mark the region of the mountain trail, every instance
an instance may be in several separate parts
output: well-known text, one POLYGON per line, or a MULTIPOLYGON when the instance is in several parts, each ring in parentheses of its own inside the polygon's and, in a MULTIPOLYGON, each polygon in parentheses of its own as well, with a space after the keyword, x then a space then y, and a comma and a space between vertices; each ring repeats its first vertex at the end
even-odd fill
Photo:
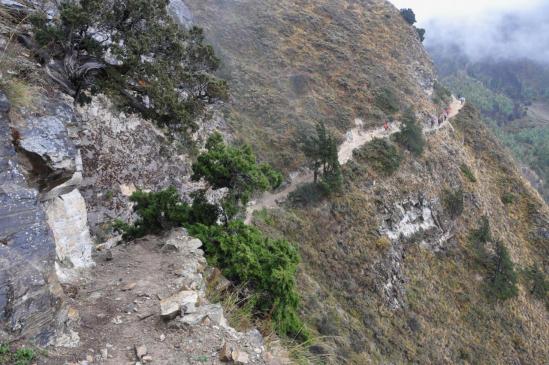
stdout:
MULTIPOLYGON (((387 132, 383 127, 374 129, 364 132, 362 119, 355 119, 355 123, 356 127, 347 132, 346 139, 340 146, 338 150, 338 160, 341 165, 346 164, 352 157, 354 150, 361 147, 375 138, 386 138, 400 131, 401 122, 392 122, 387 132)), ((276 208, 278 204, 286 200, 290 193, 296 190, 302 184, 313 182, 314 177, 312 171, 304 168, 303 170, 292 174, 289 182, 283 186, 281 190, 274 192, 266 192, 256 200, 252 202, 247 206, 245 223, 250 224, 254 212, 264 209, 269 209, 276 208)), ((453 129, 449 120, 457 115, 463 106, 462 102, 453 96, 449 108, 448 118, 444 122, 437 126, 430 128, 424 128, 423 131, 426 134, 445 127, 448 125, 453 129)))

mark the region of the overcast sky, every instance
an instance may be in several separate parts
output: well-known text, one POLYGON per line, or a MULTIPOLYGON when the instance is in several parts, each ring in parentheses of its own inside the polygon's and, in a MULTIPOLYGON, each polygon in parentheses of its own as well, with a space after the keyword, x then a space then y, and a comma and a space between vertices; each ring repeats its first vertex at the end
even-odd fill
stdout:
POLYGON ((471 59, 476 60, 488 57, 492 58, 515 59, 525 58, 549 64, 549 0, 389 0, 398 8, 413 8, 418 22, 418 26, 426 29, 425 46, 439 49, 456 43, 471 59))
POLYGON ((549 0, 390 0, 397 8, 412 8, 416 14, 419 25, 423 25, 431 19, 436 18, 482 16, 491 12, 504 12, 527 11, 545 4, 549 4, 549 0))

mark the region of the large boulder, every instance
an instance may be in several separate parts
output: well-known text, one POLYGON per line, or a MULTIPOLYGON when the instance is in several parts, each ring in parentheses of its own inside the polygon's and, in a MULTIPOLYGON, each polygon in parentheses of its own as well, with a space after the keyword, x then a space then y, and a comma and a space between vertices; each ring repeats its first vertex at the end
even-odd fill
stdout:
POLYGON ((15 338, 28 337, 40 344, 45 344, 50 341, 55 331, 57 314, 61 307, 61 290, 54 271, 55 245, 52 234, 46 221, 46 216, 40 203, 38 190, 30 186, 18 163, 8 119, 9 103, 4 94, 0 92, 0 343, 15 338))

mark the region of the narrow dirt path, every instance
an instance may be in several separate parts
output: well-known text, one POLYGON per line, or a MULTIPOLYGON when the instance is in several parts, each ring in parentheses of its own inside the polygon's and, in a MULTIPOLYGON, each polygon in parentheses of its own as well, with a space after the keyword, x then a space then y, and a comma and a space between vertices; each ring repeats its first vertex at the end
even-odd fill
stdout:
POLYGON ((210 304, 205 296, 206 261, 196 240, 186 235, 183 230, 176 230, 164 237, 149 236, 113 248, 108 256, 103 252, 96 253, 97 267, 91 272, 93 280, 88 283, 74 288, 72 298, 69 302, 73 330, 78 333, 79 343, 73 348, 56 347, 51 349, 47 357, 39 361, 37 365, 81 365, 85 364, 130 365, 150 363, 168 365, 225 364, 220 359, 221 347, 226 343, 239 350, 247 359, 249 364, 263 365, 267 363, 262 357, 267 353, 258 331, 243 333, 237 332, 228 326, 220 304, 210 304), (170 320, 163 320, 160 315, 160 300, 171 297, 176 293, 185 293, 186 314, 170 320), (138 350, 142 356, 138 359, 138 350))
MULTIPOLYGON (((400 132, 400 122, 392 123, 388 131, 385 131, 383 127, 367 131, 363 130, 363 121, 359 119, 355 119, 355 123, 356 127, 347 132, 346 139, 340 146, 338 150, 338 159, 341 165, 346 164, 352 157, 354 150, 361 147, 375 138, 386 138, 395 133, 400 132)), ((287 198, 289 194, 296 190, 302 184, 313 182, 313 173, 309 170, 304 170, 295 174, 288 184, 281 190, 274 192, 267 192, 247 207, 245 223, 250 224, 254 213, 263 209, 272 209, 287 198)), ((461 102, 453 96, 452 101, 449 106, 450 110, 447 120, 439 125, 432 128, 424 128, 423 132, 428 133, 445 127, 450 124, 449 120, 457 115, 463 106, 461 102)))

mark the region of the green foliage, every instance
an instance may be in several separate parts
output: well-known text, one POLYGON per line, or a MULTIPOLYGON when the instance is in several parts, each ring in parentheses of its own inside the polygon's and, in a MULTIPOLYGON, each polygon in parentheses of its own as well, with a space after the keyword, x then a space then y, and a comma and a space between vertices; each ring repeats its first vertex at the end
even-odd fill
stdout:
POLYGON ((483 114, 493 117, 501 118, 507 120, 513 118, 515 115, 514 104, 512 100, 506 96, 495 92, 486 87, 479 81, 465 76, 461 77, 457 76, 453 76, 445 79, 444 81, 456 95, 462 95, 470 102, 482 111, 483 114))
POLYGON ((463 174, 469 181, 473 182, 473 183, 477 181, 476 178, 473 173, 470 169, 466 164, 462 164, 460 167, 460 169, 463 174))
POLYGON ((445 107, 450 102, 452 95, 450 91, 439 82, 435 81, 433 88, 433 96, 432 98, 434 103, 442 107, 443 106, 445 107))
POLYGON ((311 135, 304 137, 301 143, 303 151, 309 163, 309 165, 314 174, 314 183, 317 183, 319 174, 321 178, 320 184, 323 190, 327 193, 340 190, 342 183, 342 178, 340 166, 338 158, 337 147, 337 142, 333 136, 329 133, 323 123, 316 124, 316 135, 311 135))
POLYGON ((414 11, 410 8, 404 8, 399 10, 401 15, 408 24, 413 25, 416 23, 416 17, 414 11))
POLYGON ((402 160, 402 156, 394 145, 389 143, 384 139, 378 139, 376 138, 361 148, 354 151, 353 154, 356 159, 362 160, 371 165, 374 170, 385 175, 390 175, 397 171, 402 160))
POLYGON ((450 190, 446 189, 443 192, 442 200, 446 211, 452 219, 455 219, 461 215, 463 211, 464 207, 463 190, 459 189, 455 191, 450 190))
POLYGON ((480 221, 480 225, 478 229, 474 230, 473 231, 470 236, 470 238, 473 242, 477 242, 481 244, 487 243, 488 242, 492 240, 490 225, 488 218, 485 216, 483 216, 480 221))
POLYGON ((150 192, 137 191, 133 193, 129 200, 135 203, 133 209, 139 217, 134 225, 130 226, 120 222, 115 223, 115 228, 123 231, 125 238, 130 239, 143 236, 147 234, 156 234, 174 227, 180 226, 188 220, 189 210, 189 206, 181 202, 178 192, 175 188, 172 187, 158 192, 150 192))
POLYGON ((330 192, 326 191, 322 185, 317 183, 307 183, 301 185, 294 191, 290 193, 288 197, 289 201, 296 205, 300 205, 304 206, 309 204, 313 204, 320 201, 326 197, 330 192))
POLYGON ((232 147, 225 144, 222 137, 218 132, 208 138, 206 145, 207 151, 199 155, 193 166, 192 181, 198 181, 203 178, 213 189, 228 188, 229 192, 223 203, 223 208, 227 220, 235 216, 249 200, 253 193, 274 189, 282 183, 282 175, 264 163, 257 163, 255 155, 248 145, 232 147))
POLYGON ((83 0, 78 2, 68 1, 60 3, 60 16, 49 20, 46 14, 35 14, 32 18, 36 43, 42 48, 37 52, 58 61, 69 59, 74 65, 63 70, 66 74, 62 85, 80 101, 86 101, 83 90, 106 91, 118 96, 124 106, 164 125, 183 130, 195 129, 194 119, 202 110, 205 102, 221 97, 226 97, 227 89, 226 84, 211 75, 220 66, 212 47, 205 44, 202 30, 195 27, 185 30, 176 25, 166 11, 166 0, 115 0, 106 2, 101 0, 83 0))
POLYGON ((488 264, 488 279, 487 292, 490 297, 502 300, 510 299, 518 294, 518 289, 516 285, 517 281, 517 275, 514 268, 514 265, 505 246, 500 242, 498 240, 495 244, 495 253, 488 264))
POLYGON ((23 347, 16 350, 17 351, 12 351, 7 344, 0 344, 0 365, 30 365, 36 358, 35 352, 31 349, 23 347))
POLYGON ((425 39, 425 35, 426 31, 424 28, 420 28, 414 27, 415 28, 419 38, 422 43, 425 39))
POLYGON ((239 283, 245 283, 258 294, 254 308, 263 316, 271 318, 278 333, 306 338, 306 334, 298 315, 299 295, 296 288, 295 275, 299 259, 297 248, 284 240, 276 240, 265 237, 258 229, 246 225, 240 221, 233 221, 225 226, 215 226, 195 225, 190 228, 190 233, 202 240, 210 264, 221 268, 225 276, 239 283))
POLYGON ((512 298, 518 294, 517 281, 517 275, 512 261, 506 248, 502 242, 498 241, 493 242, 494 248, 493 253, 487 249, 486 245, 493 240, 490 230, 489 219, 485 216, 481 218, 481 223, 478 229, 473 231, 469 237, 472 244, 476 251, 478 261, 486 271, 486 294, 490 299, 505 300, 512 298))
POLYGON ((400 110, 400 104, 398 99, 393 90, 387 88, 383 88, 377 92, 375 99, 375 105, 380 109, 385 112, 389 114, 394 114, 400 110))
POLYGON ((421 127, 417 124, 415 115, 412 109, 408 108, 404 113, 403 118, 403 126, 400 132, 394 134, 394 139, 401 145, 417 156, 421 155, 425 144, 425 140, 422 131, 421 127))
POLYGON ((513 204, 516 200, 516 196, 513 194, 509 192, 505 192, 501 197, 501 201, 506 205, 513 204))
POLYGON ((191 196, 194 198, 192 207, 181 201, 179 194, 175 188, 171 187, 157 192, 148 192, 138 191, 133 193, 129 200, 135 203, 133 208, 134 212, 138 215, 138 219, 131 225, 118 220, 114 223, 113 229, 123 232, 124 239, 133 239, 149 234, 157 234, 169 229, 176 227, 185 226, 195 224, 215 224, 220 212, 218 207, 207 202, 204 191, 198 191, 191 196))
POLYGON ((540 300, 548 300, 549 285, 549 281, 543 271, 542 271, 535 265, 531 266, 524 271, 526 277, 530 283, 530 293, 536 298, 540 300))

